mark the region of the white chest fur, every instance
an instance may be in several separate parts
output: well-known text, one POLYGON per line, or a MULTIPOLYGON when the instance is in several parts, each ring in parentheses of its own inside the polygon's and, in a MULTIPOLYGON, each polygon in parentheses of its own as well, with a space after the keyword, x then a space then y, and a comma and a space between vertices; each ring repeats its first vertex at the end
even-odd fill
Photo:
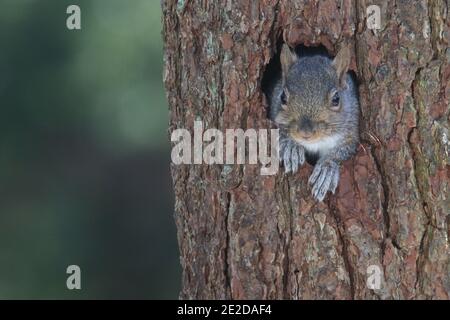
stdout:
POLYGON ((304 140, 300 141, 297 140, 297 144, 298 143, 304 147, 308 152, 313 153, 326 154, 332 149, 341 141, 342 137, 339 135, 335 135, 333 136, 328 137, 318 140, 309 142, 304 140))

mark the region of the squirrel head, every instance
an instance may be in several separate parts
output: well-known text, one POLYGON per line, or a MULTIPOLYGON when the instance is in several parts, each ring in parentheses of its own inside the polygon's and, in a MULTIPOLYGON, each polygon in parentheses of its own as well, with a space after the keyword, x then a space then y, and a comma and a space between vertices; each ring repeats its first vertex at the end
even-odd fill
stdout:
POLYGON ((346 76, 350 62, 350 51, 348 47, 341 49, 333 60, 321 55, 303 57, 299 57, 284 43, 280 56, 282 71, 282 89, 280 97, 281 103, 281 108, 275 119, 276 123, 287 130, 290 136, 300 143, 314 142, 334 135, 341 132, 347 118, 345 112, 343 104, 343 93, 347 88, 346 76))

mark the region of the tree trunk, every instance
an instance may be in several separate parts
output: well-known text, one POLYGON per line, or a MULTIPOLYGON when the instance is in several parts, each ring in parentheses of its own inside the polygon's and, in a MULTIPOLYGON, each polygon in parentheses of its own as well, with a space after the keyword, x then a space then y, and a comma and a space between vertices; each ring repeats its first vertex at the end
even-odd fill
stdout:
POLYGON ((170 109, 170 132, 177 128, 193 129, 194 120, 201 119, 207 128, 217 128, 222 131, 229 128, 274 128, 267 118, 267 102, 261 88, 263 74, 281 39, 290 45, 323 46, 334 56, 341 42, 351 43, 353 56, 351 68, 358 78, 361 109, 360 132, 362 141, 357 155, 343 164, 338 190, 335 195, 328 195, 323 203, 314 202, 307 181, 313 167, 307 164, 295 175, 285 174, 282 169, 274 176, 260 176, 258 165, 171 165, 175 195, 175 215, 183 272, 181 298, 200 299, 450 299, 450 162, 449 158, 450 36, 450 1, 391 1, 309 0, 263 0, 247 1, 167 0, 163 2, 165 54, 165 81, 170 109), (376 3, 381 9, 381 31, 368 30, 366 23, 366 6, 376 3), (374 289, 367 285, 368 266, 378 266, 381 271, 381 287, 374 289))

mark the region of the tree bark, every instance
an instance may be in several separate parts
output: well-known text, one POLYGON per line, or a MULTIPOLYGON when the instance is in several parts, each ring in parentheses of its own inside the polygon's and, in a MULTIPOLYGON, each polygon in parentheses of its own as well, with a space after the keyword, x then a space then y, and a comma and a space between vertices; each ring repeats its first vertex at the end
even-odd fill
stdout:
POLYGON ((170 109, 170 132, 177 128, 193 129, 194 120, 201 119, 206 126, 224 131, 229 128, 270 128, 274 126, 267 118, 267 103, 261 88, 261 81, 267 65, 276 52, 278 39, 282 39, 290 45, 324 46, 333 56, 342 42, 351 43, 353 50, 352 69, 358 78, 361 109, 360 132, 362 142, 357 155, 343 164, 339 186, 335 195, 328 195, 323 203, 314 202, 307 182, 313 168, 307 164, 295 175, 285 174, 282 169, 275 176, 261 176, 258 165, 171 165, 175 195, 175 217, 183 272, 181 298, 200 299, 450 299, 450 162, 449 158, 450 36, 450 1, 421 1, 279 0, 239 1, 167 0, 162 3, 165 47, 165 68, 164 77, 170 109), (376 3, 381 9, 381 30, 374 32, 366 27, 366 6, 376 3), (371 289, 366 285, 369 265, 380 266, 382 279, 380 289, 371 289))

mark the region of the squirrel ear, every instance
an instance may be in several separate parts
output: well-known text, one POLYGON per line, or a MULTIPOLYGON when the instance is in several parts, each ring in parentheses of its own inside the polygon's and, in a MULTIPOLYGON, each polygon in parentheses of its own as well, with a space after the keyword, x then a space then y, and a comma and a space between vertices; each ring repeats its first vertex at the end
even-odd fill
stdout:
POLYGON ((282 69, 283 79, 285 78, 291 65, 296 62, 298 58, 295 52, 292 51, 287 44, 283 44, 280 57, 281 65, 282 69))
POLYGON ((336 70, 339 81, 341 87, 344 87, 346 84, 346 74, 349 68, 350 63, 351 59, 351 55, 350 50, 348 46, 343 46, 337 54, 332 63, 334 67, 336 70))
MULTIPOLYGON (((288 125, 290 121, 288 116, 287 116, 285 112, 278 112, 278 113, 275 118, 275 123, 278 124, 284 125, 288 125)), ((285 110, 284 108, 283 110, 285 110)))

